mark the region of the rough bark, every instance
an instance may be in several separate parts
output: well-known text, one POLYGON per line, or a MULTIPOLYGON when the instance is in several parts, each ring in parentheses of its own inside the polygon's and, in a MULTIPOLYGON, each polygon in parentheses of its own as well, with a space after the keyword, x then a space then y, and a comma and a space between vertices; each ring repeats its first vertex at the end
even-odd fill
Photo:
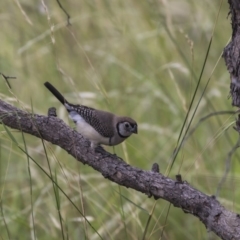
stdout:
MULTIPOLYGON (((229 0, 230 11, 232 28, 232 38, 228 45, 225 48, 223 52, 223 57, 225 60, 226 65, 228 70, 230 74, 230 92, 232 100, 232 105, 238 107, 239 109, 240 105, 240 4, 239 0, 229 0)), ((236 122, 236 128, 235 128, 240 134, 240 113, 236 122)))
POLYGON ((228 45, 224 48, 223 56, 225 60, 227 68, 230 74, 230 92, 232 99, 232 105, 235 106, 240 107, 240 1, 238 0, 229 0, 230 10, 232 29, 232 38, 228 45))
POLYGON ((153 196, 155 199, 162 198, 171 203, 176 207, 181 208, 185 213, 189 213, 199 218, 203 223, 207 229, 214 232, 223 239, 240 239, 240 218, 237 214, 227 210, 213 197, 205 194, 195 189, 187 183, 170 179, 157 172, 158 167, 154 165, 152 170, 146 171, 140 169, 129 165, 120 158, 107 152, 101 146, 95 150, 92 149, 88 140, 84 139, 81 135, 66 125, 63 121, 56 117, 52 116, 45 116, 28 113, 0 100, 0 110, 1 122, 7 126, 35 136, 43 139, 61 147, 76 159, 84 164, 87 164, 102 174, 106 178, 120 185, 134 189, 145 194, 149 197, 153 196))
MULTIPOLYGON (((134 189, 145 194, 149 197, 153 196, 156 199, 161 198, 171 203, 176 207, 180 208, 186 213, 194 215, 206 226, 207 230, 215 232, 220 238, 228 240, 240 239, 240 215, 226 209, 212 196, 208 196, 194 188, 187 183, 170 179, 157 172, 158 167, 155 165, 152 171, 145 171, 127 164, 120 158, 107 152, 100 147, 96 150, 91 149, 88 141, 84 139, 81 135, 69 127, 61 120, 53 116, 44 116, 28 113, 8 104, 0 99, 0 119, 2 123, 11 128, 36 136, 59 146, 65 150, 77 160, 90 166, 101 173, 106 178, 120 185, 134 189)), ((232 22, 232 41, 225 47, 223 55, 229 72, 231 81, 230 86, 230 91, 232 98, 232 105, 240 107, 240 12, 240 4, 239 0, 229 0, 231 18, 232 22)), ((240 133, 240 117, 236 123, 236 128, 240 133)))

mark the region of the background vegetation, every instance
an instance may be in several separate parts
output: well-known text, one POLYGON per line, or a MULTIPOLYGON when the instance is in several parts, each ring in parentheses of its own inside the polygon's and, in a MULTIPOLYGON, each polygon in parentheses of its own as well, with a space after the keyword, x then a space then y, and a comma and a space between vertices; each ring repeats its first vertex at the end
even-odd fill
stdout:
MULTIPOLYGON (((232 110, 231 101, 228 97, 229 89, 229 76, 221 55, 231 33, 227 1, 162 0, 136 1, 138 0, 61 1, 63 6, 71 16, 71 26, 66 26, 66 16, 56 1, 12 1, 2 0, 0 4, 1 34, 0 41, 0 71, 8 76, 14 76, 18 78, 10 80, 12 89, 8 88, 3 78, 0 82, 1 99, 34 113, 46 114, 49 107, 56 106, 59 117, 72 126, 64 109, 44 87, 43 82, 49 81, 58 87, 70 102, 75 102, 133 117, 139 124, 139 133, 115 148, 106 147, 107 151, 115 152, 130 164, 148 171, 154 162, 160 164, 161 172, 173 178, 178 173, 193 186, 209 195, 216 194, 220 182, 227 166, 229 170, 226 180, 219 188, 219 201, 234 212, 240 212, 239 197, 239 153, 235 154, 230 162, 227 158, 228 153, 236 143, 238 136, 232 127, 235 120, 235 115, 216 115, 202 122, 185 142, 170 171, 173 151, 176 147, 181 129, 202 70, 203 74, 187 123, 196 109, 196 113, 191 124, 191 130, 204 116, 217 111, 232 110), (204 61, 212 35, 213 39, 204 69, 204 61), (197 109, 197 104, 209 80, 209 83, 197 109)), ((101 174, 79 163, 59 148, 34 137, 11 130, 19 145, 26 148, 30 156, 52 175, 68 196, 79 208, 93 227, 87 222, 64 195, 60 193, 43 171, 16 146, 3 127, 0 127, 0 239, 100 239, 99 235, 104 239, 167 239, 175 240, 188 239, 219 239, 214 234, 208 232, 199 220, 170 205, 161 199, 157 201, 133 190, 120 187, 103 178, 101 174)))

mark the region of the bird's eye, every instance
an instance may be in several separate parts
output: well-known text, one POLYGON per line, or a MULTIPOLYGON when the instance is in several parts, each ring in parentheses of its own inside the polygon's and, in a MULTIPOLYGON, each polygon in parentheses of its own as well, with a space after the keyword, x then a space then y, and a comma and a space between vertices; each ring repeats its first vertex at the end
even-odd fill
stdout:
POLYGON ((128 122, 126 122, 125 125, 126 128, 129 128, 130 126, 128 122))

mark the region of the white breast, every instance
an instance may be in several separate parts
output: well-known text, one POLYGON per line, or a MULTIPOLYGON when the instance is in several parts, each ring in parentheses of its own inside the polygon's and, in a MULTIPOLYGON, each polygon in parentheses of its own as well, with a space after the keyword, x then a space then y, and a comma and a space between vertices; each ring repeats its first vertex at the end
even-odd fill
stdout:
POLYGON ((75 122, 77 129, 78 132, 86 138, 91 141, 91 146, 94 147, 100 144, 109 145, 109 138, 104 137, 100 134, 90 125, 76 112, 75 111, 71 111, 69 114, 70 118, 75 122))

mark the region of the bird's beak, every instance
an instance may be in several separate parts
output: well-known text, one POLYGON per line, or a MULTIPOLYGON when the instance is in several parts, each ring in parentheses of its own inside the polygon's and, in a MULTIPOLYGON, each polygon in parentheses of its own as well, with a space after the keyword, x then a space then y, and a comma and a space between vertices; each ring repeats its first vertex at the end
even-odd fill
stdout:
POLYGON ((137 126, 134 126, 133 130, 132 128, 132 133, 137 134, 138 132, 137 126))

